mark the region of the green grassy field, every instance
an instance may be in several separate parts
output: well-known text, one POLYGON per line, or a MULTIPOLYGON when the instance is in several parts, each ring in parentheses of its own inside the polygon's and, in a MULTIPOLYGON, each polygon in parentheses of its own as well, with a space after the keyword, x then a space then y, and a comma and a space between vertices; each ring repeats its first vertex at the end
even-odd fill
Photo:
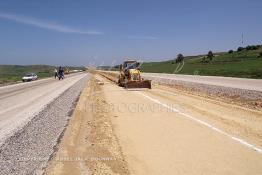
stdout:
MULTIPOLYGON (((54 75, 54 73, 53 72, 55 67, 54 66, 44 65, 31 65, 27 66, 15 65, 0 65, 0 84, 6 83, 10 83, 18 81, 21 81, 22 78, 25 74, 30 73, 35 73, 37 74, 39 78, 49 77, 54 75)), ((82 67, 67 67, 71 70, 78 69, 85 69, 82 67)))
POLYGON ((143 72, 166 73, 173 73, 194 75, 194 74, 198 75, 221 76, 235 77, 248 78, 262 78, 262 57, 259 57, 259 53, 262 52, 262 48, 255 50, 245 50, 238 52, 234 52, 230 54, 228 53, 220 53, 214 57, 212 61, 207 62, 203 62, 202 59, 203 56, 189 57, 191 58, 185 57, 184 61, 184 65, 181 70, 177 72, 175 71, 177 67, 182 65, 182 62, 180 65, 173 60, 166 61, 160 62, 153 62, 143 63, 141 69, 143 72))

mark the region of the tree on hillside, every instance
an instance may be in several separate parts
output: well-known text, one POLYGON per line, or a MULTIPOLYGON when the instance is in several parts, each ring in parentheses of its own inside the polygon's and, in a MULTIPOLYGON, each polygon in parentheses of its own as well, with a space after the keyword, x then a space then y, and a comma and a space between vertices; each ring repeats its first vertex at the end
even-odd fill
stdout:
POLYGON ((229 54, 233 53, 233 50, 229 50, 228 52, 229 54))
POLYGON ((184 60, 184 56, 180 53, 181 54, 178 54, 176 59, 176 63, 179 63, 183 61, 184 60))
POLYGON ((245 49, 242 47, 238 47, 237 51, 239 52, 245 49))
POLYGON ((255 50, 259 49, 259 46, 253 45, 248 45, 246 48, 246 50, 255 50))
POLYGON ((253 47, 253 50, 255 50, 259 49, 259 46, 255 45, 251 46, 253 47))
POLYGON ((214 56, 212 51, 209 51, 207 55, 207 57, 211 62, 214 56))
POLYGON ((252 50, 252 46, 248 45, 247 47, 246 45, 246 50, 252 50))

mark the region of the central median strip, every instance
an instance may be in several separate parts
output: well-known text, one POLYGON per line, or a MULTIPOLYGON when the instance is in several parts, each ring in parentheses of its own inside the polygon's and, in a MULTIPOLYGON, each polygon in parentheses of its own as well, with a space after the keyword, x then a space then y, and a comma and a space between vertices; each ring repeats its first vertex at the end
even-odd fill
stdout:
POLYGON ((204 121, 198 119, 190 115, 180 111, 179 110, 164 103, 160 102, 160 101, 145 94, 141 92, 136 92, 151 101, 163 106, 164 107, 187 118, 190 119, 195 122, 211 129, 221 134, 226 136, 239 143, 247 147, 256 151, 261 154, 262 154, 262 149, 252 144, 251 144, 244 140, 240 138, 235 137, 210 124, 204 121))

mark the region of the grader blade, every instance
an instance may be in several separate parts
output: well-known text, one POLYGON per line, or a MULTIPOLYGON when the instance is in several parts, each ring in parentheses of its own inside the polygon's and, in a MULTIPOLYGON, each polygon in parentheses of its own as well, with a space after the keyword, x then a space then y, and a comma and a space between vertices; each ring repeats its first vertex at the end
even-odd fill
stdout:
POLYGON ((130 81, 126 82, 124 86, 126 89, 137 88, 146 88, 151 89, 151 81, 147 80, 143 80, 145 81, 130 81))

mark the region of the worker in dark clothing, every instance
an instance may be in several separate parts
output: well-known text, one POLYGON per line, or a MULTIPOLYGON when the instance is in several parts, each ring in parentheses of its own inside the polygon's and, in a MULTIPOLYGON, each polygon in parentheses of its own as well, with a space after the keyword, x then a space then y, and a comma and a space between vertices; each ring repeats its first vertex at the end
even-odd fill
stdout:
POLYGON ((58 72, 58 76, 59 80, 62 79, 64 79, 64 70, 60 65, 58 72))

